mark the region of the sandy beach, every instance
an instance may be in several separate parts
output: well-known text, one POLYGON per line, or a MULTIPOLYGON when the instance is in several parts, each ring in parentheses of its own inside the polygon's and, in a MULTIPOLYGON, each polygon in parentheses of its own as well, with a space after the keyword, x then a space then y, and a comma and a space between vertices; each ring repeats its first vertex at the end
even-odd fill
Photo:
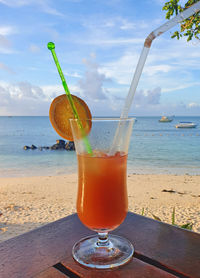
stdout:
MULTIPOLYGON (((66 216, 76 211, 77 174, 71 174, 73 175, 57 176, 25 177, 26 178, 0 178, 0 242, 21 234, 35 228, 66 216)), ((141 214, 143 210, 145 216, 153 218, 153 214, 157 216, 164 222, 171 224, 172 211, 174 206, 176 211, 175 218, 176 224, 181 225, 189 222, 193 224, 193 231, 200 233, 200 176, 194 176, 184 175, 180 176, 172 175, 137 175, 133 174, 128 176, 128 187, 129 209, 130 211, 141 214)))

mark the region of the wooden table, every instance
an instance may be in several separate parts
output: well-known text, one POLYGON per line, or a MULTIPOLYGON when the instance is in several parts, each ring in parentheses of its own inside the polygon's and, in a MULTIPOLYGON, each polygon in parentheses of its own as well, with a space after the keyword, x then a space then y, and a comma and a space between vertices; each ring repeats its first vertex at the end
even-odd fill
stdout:
POLYGON ((93 233, 81 224, 76 214, 67 217, 46 225, 42 227, 6 241, 0 244, 0 278, 28 278, 32 277, 41 278, 62 278, 70 277, 76 278, 80 277, 93 278, 116 278, 127 278, 132 277, 137 278, 188 277, 196 278, 200 277, 200 234, 195 233, 178 228, 138 215, 132 213, 128 213, 127 217, 122 225, 113 232, 114 234, 124 236, 132 242, 135 248, 134 256, 130 262, 122 267, 111 270, 93 270, 82 267, 74 261, 71 255, 71 251, 73 244, 81 238, 93 233))

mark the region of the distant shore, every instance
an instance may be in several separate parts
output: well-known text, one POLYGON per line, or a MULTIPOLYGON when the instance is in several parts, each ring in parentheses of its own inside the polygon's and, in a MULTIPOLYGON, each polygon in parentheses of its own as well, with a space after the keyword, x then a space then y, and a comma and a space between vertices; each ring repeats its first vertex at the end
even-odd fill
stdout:
MULTIPOLYGON (((76 204, 77 174, 69 174, 71 175, 55 176, 29 177, 17 178, 0 178, 0 242, 28 231, 35 228, 66 216, 72 213, 76 212, 76 204)), ((164 222, 171 224, 171 219, 173 208, 175 206, 175 223, 181 225, 189 222, 193 224, 193 231, 200 233, 200 176, 196 176, 184 175, 180 176, 174 175, 144 175, 128 174, 128 187, 129 209, 131 211, 140 214, 144 211, 144 215, 153 218, 154 214, 164 222)))

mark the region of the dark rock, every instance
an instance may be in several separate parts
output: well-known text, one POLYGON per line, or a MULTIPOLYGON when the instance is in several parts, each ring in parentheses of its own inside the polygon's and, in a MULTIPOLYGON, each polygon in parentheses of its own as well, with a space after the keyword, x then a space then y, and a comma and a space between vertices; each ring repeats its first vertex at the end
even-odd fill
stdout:
POLYGON ((65 145, 57 144, 55 144, 51 146, 50 149, 55 150, 61 149, 65 149, 65 145))
POLYGON ((24 146, 23 149, 26 150, 30 149, 30 147, 28 146, 24 146))
POLYGON ((23 149, 25 150, 32 149, 33 150, 38 148, 36 146, 32 144, 30 148, 30 146, 24 146, 23 149))
POLYGON ((65 143, 65 140, 56 140, 56 143, 60 145, 65 145, 66 141, 65 143))
POLYGON ((50 147, 50 149, 55 150, 61 149, 65 149, 65 142, 66 144, 65 140, 56 140, 56 144, 55 144, 50 147))
POLYGON ((52 150, 66 150, 73 151, 75 150, 75 146, 73 141, 70 141, 66 143, 65 140, 56 140, 56 144, 55 144, 51 146, 41 146, 37 148, 36 146, 32 144, 31 146, 23 146, 24 150, 33 149, 31 150, 37 149, 41 150, 39 151, 51 149, 52 150))
POLYGON ((37 149, 37 147, 36 146, 32 144, 31 147, 31 149, 37 149))
POLYGON ((55 144, 51 146, 50 149, 53 150, 57 150, 59 148, 59 144, 55 144))
POLYGON ((66 150, 73 151, 75 150, 75 146, 73 141, 70 141, 66 143, 65 148, 66 150))

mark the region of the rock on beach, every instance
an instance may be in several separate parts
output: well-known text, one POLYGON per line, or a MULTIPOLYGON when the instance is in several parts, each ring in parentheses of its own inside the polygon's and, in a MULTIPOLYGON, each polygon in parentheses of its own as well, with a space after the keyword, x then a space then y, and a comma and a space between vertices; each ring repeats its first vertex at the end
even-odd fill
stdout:
POLYGON ((58 139, 57 141, 56 139, 56 144, 54 144, 51 146, 41 146, 37 147, 34 145, 33 144, 30 146, 25 145, 23 148, 24 150, 28 150, 30 149, 32 150, 39 149, 40 151, 45 150, 60 150, 75 151, 75 146, 73 141, 69 141, 67 142, 64 140, 62 140, 58 139))

